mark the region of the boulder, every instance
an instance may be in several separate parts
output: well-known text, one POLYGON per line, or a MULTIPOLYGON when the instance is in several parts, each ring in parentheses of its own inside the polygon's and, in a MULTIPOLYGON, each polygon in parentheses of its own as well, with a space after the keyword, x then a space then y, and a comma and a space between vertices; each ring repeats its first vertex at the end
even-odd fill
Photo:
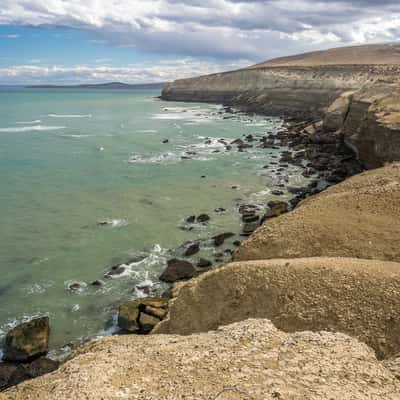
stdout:
POLYGON ((228 233, 223 233, 215 236, 212 238, 213 240, 214 245, 218 247, 224 244, 225 240, 235 236, 235 234, 230 232, 226 232, 228 233))
POLYGON ((199 243, 190 243, 186 248, 183 254, 185 257, 189 257, 199 252, 200 251, 200 247, 199 243))
POLYGON ((50 375, 43 376, 33 381, 25 382, 0 394, 0 400, 25 400, 29 399, 52 400, 114 400, 118 398, 128 398, 132 400, 173 400, 177 399, 216 400, 293 400, 297 399, 318 400, 336 399, 351 400, 399 400, 400 383, 376 358, 372 350, 362 343, 343 334, 328 332, 306 332, 286 333, 274 327, 270 321, 251 319, 222 327, 215 331, 188 336, 168 335, 122 335, 107 337, 91 343, 78 350, 75 356, 50 375))
POLYGON ((176 259, 172 259, 167 262, 167 267, 161 275, 159 279, 165 282, 172 283, 181 280, 185 280, 193 278, 196 274, 196 270, 190 262, 183 260, 176 259))
POLYGON ((244 236, 250 236, 259 226, 258 217, 257 220, 254 222, 249 222, 244 224, 243 226, 241 235, 244 236))
POLYGON ((268 208, 269 208, 266 212, 264 216, 265 219, 268 219, 276 217, 287 212, 288 210, 288 203, 287 203, 283 201, 270 201, 268 204, 268 208))
POLYGON ((140 298, 135 300, 124 303, 119 306, 118 319, 118 326, 123 329, 129 332, 137 332, 139 329, 138 319, 140 312, 139 308, 141 303, 140 298))
POLYGON ((212 262, 206 259, 202 258, 200 258, 197 263, 197 267, 202 268, 208 268, 212 266, 212 262))
POLYGON ((206 214, 200 214, 197 218, 197 222, 203 223, 209 221, 210 219, 210 217, 206 214))
POLYGON ((160 319, 146 313, 142 312, 139 317, 138 321, 140 326, 140 331, 145 334, 150 333, 155 326, 160 322, 160 319))
POLYGON ((29 363, 14 363, 6 362, 0 363, 0 391, 12 386, 16 385, 26 380, 35 378, 54 371, 59 367, 59 362, 50 359, 45 357, 41 357, 29 363))
POLYGON ((155 333, 171 333, 187 335, 196 332, 206 332, 222 325, 251 318, 268 318, 280 329, 287 332, 308 331, 327 331, 342 332, 355 337, 373 348, 380 359, 393 356, 400 353, 400 263, 348 258, 315 258, 261 260, 232 263, 210 271, 185 284, 171 304, 169 310, 169 316, 156 328, 155 333))
POLYGON ((167 313, 168 303, 168 299, 164 298, 140 298, 121 304, 119 308, 118 317, 118 326, 125 331, 135 333, 149 333, 157 323, 165 317, 167 313))
POLYGON ((3 360, 14 362, 24 362, 29 361, 44 355, 48 352, 48 344, 50 332, 49 321, 49 317, 40 317, 19 325, 8 332, 5 339, 3 360))

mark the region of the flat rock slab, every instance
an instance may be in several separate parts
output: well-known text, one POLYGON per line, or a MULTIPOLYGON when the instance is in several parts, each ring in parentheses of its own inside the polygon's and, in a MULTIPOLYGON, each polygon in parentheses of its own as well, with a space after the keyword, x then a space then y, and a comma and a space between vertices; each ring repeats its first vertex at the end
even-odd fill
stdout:
POLYGON ((113 400, 117 399, 144 400, 221 400, 266 400, 270 399, 313 400, 339 399, 346 400, 369 400, 374 399, 399 400, 400 382, 376 359, 372 350, 365 345, 345 335, 326 332, 317 333, 305 332, 287 334, 278 330, 268 320, 248 320, 221 328, 216 331, 188 336, 164 335, 152 335, 146 336, 128 335, 107 337, 80 349, 74 358, 64 364, 56 372, 19 385, 0 394, 0 400, 71 400, 113 400))

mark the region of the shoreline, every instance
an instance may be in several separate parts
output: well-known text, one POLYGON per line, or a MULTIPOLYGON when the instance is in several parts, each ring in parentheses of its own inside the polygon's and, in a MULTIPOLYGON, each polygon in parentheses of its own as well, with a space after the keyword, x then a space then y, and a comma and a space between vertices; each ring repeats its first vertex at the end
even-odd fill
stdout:
MULTIPOLYGON (((338 134, 333 140, 331 133, 327 139, 320 123, 311 118, 303 119, 281 116, 284 122, 282 129, 272 134, 264 132, 260 138, 239 138, 233 141, 231 145, 237 145, 240 151, 246 148, 246 143, 253 145, 253 141, 263 148, 288 147, 276 164, 277 173, 283 172, 291 165, 302 167, 302 175, 306 178, 314 177, 309 184, 303 187, 285 187, 292 196, 289 201, 270 201, 265 207, 265 214, 259 216, 250 205, 242 205, 238 210, 242 217, 242 227, 246 227, 246 221, 250 221, 249 225, 251 230, 241 234, 239 224, 238 235, 250 238, 255 229, 269 220, 294 209, 301 200, 319 193, 329 187, 344 180, 363 170, 355 159, 355 154, 345 146, 343 138, 338 134), (245 207, 241 213, 240 209, 242 206, 245 207)), ((234 260, 234 252, 229 254, 220 252, 223 258, 211 266, 206 263, 199 269, 197 264, 196 272, 190 276, 177 277, 176 281, 171 283, 167 295, 171 296, 176 282, 186 282, 192 278, 207 271, 220 268, 234 260)), ((71 352, 62 358, 56 359, 63 363, 70 359, 81 347, 94 340, 99 340, 99 336, 94 339, 89 339, 72 348, 71 352)), ((234 109, 229 105, 222 105, 228 113, 244 113, 249 115, 256 113, 244 111, 239 107, 234 109)), ((108 274, 118 274, 124 272, 121 266, 114 266, 108 274)), ((206 239, 216 241, 221 237, 222 244, 227 233, 206 239)), ((194 242, 187 242, 186 251, 190 250, 194 242)), ((47 372, 54 370, 56 364, 50 364, 47 372)), ((124 334, 123 330, 111 334, 115 335, 124 334)), ((269 116, 262 112, 257 115, 269 116)), ((275 194, 278 198, 283 192, 275 194)), ((240 248, 240 242, 235 245, 240 248)), ((148 333, 148 327, 144 331, 148 333)))

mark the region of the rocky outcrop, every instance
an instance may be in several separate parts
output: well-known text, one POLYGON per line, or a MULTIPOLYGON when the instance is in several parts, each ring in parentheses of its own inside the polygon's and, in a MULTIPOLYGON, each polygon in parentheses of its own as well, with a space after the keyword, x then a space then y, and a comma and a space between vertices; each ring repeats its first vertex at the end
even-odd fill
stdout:
POLYGON ((48 350, 48 345, 50 330, 48 317, 40 317, 19 325, 8 332, 5 339, 3 360, 7 361, 16 362, 26 362, 38 357, 46 354, 48 350))
POLYGON ((365 400, 377 399, 398 400, 400 392, 400 383, 375 357, 372 350, 365 345, 343 334, 302 332, 289 334, 278 330, 268 320, 249 320, 221 328, 216 331, 188 336, 162 335, 139 336, 129 335, 109 337, 88 345, 79 351, 74 358, 66 363, 56 372, 22 384, 1 394, 0 399, 26 400, 35 399, 47 400, 92 399, 114 400, 120 398, 147 400, 206 399, 230 400, 301 399, 315 400, 338 399, 348 400, 352 399, 365 400))
POLYGON ((171 301, 169 316, 155 328, 155 333, 172 333, 187 334, 211 330, 219 326, 250 318, 268 318, 280 329, 287 332, 306 330, 318 331, 323 330, 343 332, 355 337, 374 348, 379 357, 387 357, 400 352, 400 327, 397 322, 400 317, 400 263, 342 258, 310 258, 306 259, 290 259, 233 263, 226 266, 206 273, 182 286, 176 298, 171 301))
POLYGON ((118 317, 118 326, 125 331, 135 333, 148 333, 167 315, 168 300, 163 298, 144 298, 140 299, 137 299, 121 304, 119 308, 118 317))
POLYGON ((351 98, 342 129, 344 134, 346 143, 352 147, 356 152, 361 163, 368 168, 375 168, 384 165, 385 162, 400 161, 400 89, 399 85, 392 85, 380 83, 354 93, 351 98))
POLYGON ((50 359, 45 357, 41 357, 29 363, 14 363, 6 362, 0 363, 0 391, 17 384, 26 380, 32 379, 37 377, 54 371, 58 368, 59 362, 50 359))
POLYGON ((400 262, 400 224, 396 222, 400 220, 400 164, 393 164, 386 167, 362 173, 305 200, 298 205, 293 211, 270 220, 256 230, 252 236, 241 244, 234 256, 235 261, 283 258, 316 257, 320 256, 335 257, 353 257, 367 259, 376 259, 400 262))

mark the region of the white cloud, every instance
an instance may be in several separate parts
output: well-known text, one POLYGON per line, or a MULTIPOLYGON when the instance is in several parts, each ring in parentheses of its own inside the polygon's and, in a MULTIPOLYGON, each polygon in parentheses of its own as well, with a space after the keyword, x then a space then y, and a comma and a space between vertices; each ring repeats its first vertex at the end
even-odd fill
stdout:
POLYGON ((122 67, 100 66, 90 66, 84 65, 68 67, 62 66, 52 66, 22 65, 0 68, 0 84, 18 84, 51 83, 55 84, 94 83, 117 81, 128 83, 145 83, 170 81, 179 78, 189 77, 201 74, 208 74, 242 67, 248 64, 248 60, 239 61, 235 63, 212 63, 190 59, 180 59, 172 61, 164 62, 157 65, 143 64, 122 67))
POLYGON ((20 35, 16 34, 2 34, 4 35, 0 35, 0 39, 16 39, 20 37, 20 35))
POLYGON ((349 44, 396 40, 400 35, 400 3, 396 0, 196 0, 121 0, 117 1, 103 0, 1 0, 0 24, 20 24, 66 26, 90 32, 95 43, 137 48, 144 51, 192 56, 211 56, 219 58, 244 58, 259 60, 292 52, 349 44))

